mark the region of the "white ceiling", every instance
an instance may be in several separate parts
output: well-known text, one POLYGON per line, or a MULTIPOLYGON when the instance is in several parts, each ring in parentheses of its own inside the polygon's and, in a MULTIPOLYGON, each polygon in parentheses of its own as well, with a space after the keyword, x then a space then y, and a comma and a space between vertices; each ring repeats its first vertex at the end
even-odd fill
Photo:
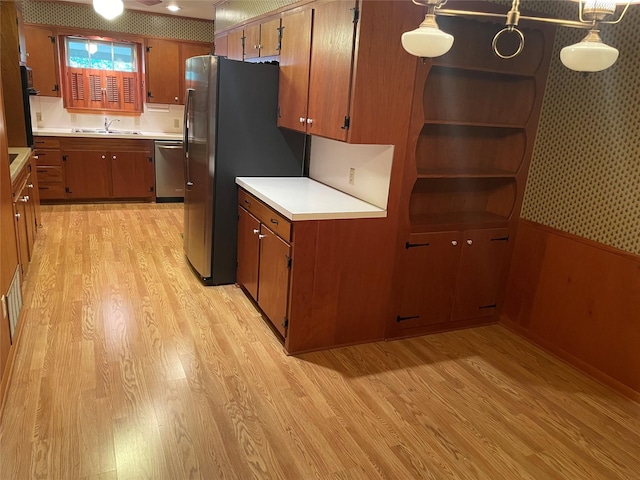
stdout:
MULTIPOLYGON (((151 6, 147 6, 135 0, 123 0, 124 8, 152 13, 157 13, 183 17, 187 17, 214 20, 215 4, 221 3, 221 0, 163 0, 159 4, 151 6), (178 12, 174 13, 165 8, 169 5, 176 5, 182 8, 178 12)), ((66 2, 91 4, 93 0, 65 0, 66 2)))

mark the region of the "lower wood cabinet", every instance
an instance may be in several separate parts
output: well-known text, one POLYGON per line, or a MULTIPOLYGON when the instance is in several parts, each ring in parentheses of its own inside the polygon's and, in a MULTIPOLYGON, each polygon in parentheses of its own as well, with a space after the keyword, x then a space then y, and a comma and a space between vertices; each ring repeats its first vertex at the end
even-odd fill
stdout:
POLYGON ((33 157, 20 173, 12 184, 13 196, 13 206, 15 227, 18 250, 18 258, 23 279, 26 274, 32 257, 36 238, 38 225, 40 221, 39 199, 37 193, 37 181, 33 172, 33 157))
POLYGON ((284 338, 287 334, 291 259, 291 249, 290 238, 291 224, 285 219, 251 196, 241 191, 239 197, 238 218, 237 281, 257 303, 265 315, 284 338))
POLYGON ((40 198, 44 200, 106 200, 123 199, 155 201, 154 145, 152 140, 101 138, 69 138, 35 137, 37 163, 37 173, 40 198))
POLYGON ((399 312, 396 318, 396 331, 403 331, 442 324, 482 319, 495 313, 504 277, 504 266, 508 251, 508 229, 473 230, 461 232, 443 232, 412 234, 406 242, 402 267, 403 281, 399 312))

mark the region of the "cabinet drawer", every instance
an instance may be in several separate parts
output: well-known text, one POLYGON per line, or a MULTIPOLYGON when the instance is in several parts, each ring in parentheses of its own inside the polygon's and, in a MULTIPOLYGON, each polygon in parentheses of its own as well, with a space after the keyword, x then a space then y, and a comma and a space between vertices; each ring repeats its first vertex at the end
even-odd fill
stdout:
POLYGON ((287 242, 291 242, 291 223, 286 218, 279 214, 256 198, 242 189, 238 189, 238 201, 240 205, 255 216, 262 223, 287 242))
POLYGON ((35 154, 37 158, 36 162, 38 166, 55 166, 62 167, 62 156, 60 150, 48 150, 36 149, 35 154))
POLYGON ((49 166, 38 166, 36 169, 39 184, 63 182, 63 175, 61 167, 49 166))
POLYGON ((64 186, 61 182, 60 184, 56 185, 44 185, 40 184, 38 189, 40 198, 41 200, 58 199, 66 199, 66 194, 64 186))
POLYGON ((36 149, 43 148, 52 148, 56 149, 60 147, 60 141, 58 138, 50 137, 34 137, 34 145, 36 149))

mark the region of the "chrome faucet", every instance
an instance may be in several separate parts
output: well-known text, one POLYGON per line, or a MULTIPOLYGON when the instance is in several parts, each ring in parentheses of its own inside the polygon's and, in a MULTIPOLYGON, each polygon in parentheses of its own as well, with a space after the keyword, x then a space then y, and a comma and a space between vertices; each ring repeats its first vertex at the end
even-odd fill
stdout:
POLYGON ((105 117, 104 122, 104 128, 107 133, 109 132, 109 129, 112 123, 114 122, 118 122, 121 120, 117 119, 114 119, 110 121, 109 122, 107 117, 105 117))

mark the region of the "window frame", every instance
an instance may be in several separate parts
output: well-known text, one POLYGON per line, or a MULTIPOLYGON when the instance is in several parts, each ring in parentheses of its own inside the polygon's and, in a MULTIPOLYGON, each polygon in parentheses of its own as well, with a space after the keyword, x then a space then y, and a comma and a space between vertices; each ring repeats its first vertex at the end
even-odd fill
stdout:
POLYGON ((139 115, 143 113, 144 105, 144 67, 143 46, 144 40, 139 38, 117 38, 84 34, 77 32, 59 32, 58 41, 63 103, 63 107, 70 112, 139 115), (137 71, 131 72, 114 70, 92 69, 71 67, 67 65, 67 45, 66 41, 68 37, 105 42, 124 43, 133 45, 134 59, 137 71), (80 73, 82 76, 84 94, 83 98, 74 98, 74 92, 72 78, 80 73), (97 86, 101 88, 101 100, 92 99, 90 86, 97 86), (108 95, 106 85, 115 86, 117 91, 110 87, 108 95), (125 97, 131 99, 125 103, 125 97), (125 82, 128 87, 125 90, 125 82))

